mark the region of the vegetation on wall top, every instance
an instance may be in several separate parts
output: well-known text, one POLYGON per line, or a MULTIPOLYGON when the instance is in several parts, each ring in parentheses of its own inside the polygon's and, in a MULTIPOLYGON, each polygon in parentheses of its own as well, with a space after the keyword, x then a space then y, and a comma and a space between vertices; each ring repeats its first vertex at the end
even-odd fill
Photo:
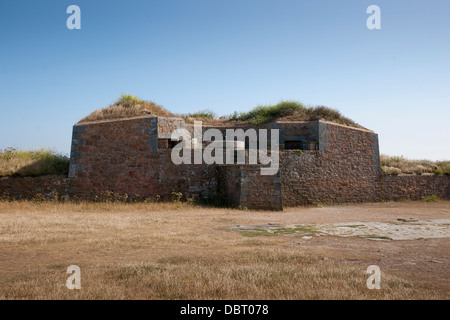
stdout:
POLYGON ((450 161, 440 161, 418 160, 411 160, 406 158, 402 156, 394 156, 380 155, 380 162, 381 170, 383 174, 394 175, 405 174, 420 175, 425 174, 446 175, 450 175, 450 161))
POLYGON ((42 148, 31 150, 20 150, 13 148, 7 148, 0 151, 0 176, 36 176, 56 174, 68 174, 70 159, 67 157, 58 153, 51 149, 42 148))
POLYGON ((319 120, 324 120, 354 127, 362 128, 357 123, 341 114, 338 110, 323 106, 305 106, 301 103, 296 101, 282 101, 274 105, 260 105, 247 112, 235 112, 230 115, 217 118, 216 114, 209 110, 204 110, 192 113, 184 114, 174 114, 154 102, 145 101, 130 94, 123 94, 111 105, 105 108, 96 110, 82 119, 79 123, 92 122, 106 120, 120 119, 150 115, 159 116, 174 116, 183 118, 187 123, 191 123, 195 120, 201 120, 209 123, 218 125, 230 122, 244 123, 258 125, 277 120, 296 120, 300 121, 319 120))

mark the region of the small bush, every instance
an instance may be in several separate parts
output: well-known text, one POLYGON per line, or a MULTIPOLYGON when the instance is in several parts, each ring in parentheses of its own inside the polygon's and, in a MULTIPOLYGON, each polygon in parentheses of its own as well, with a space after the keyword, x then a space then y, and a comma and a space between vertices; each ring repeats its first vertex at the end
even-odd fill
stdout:
POLYGON ((225 117, 227 119, 231 121, 238 121, 240 119, 240 115, 241 114, 237 113, 237 111, 234 111, 234 113, 225 117))
POLYGON ((217 115, 213 112, 209 110, 204 110, 202 111, 201 111, 194 113, 188 115, 189 117, 205 119, 213 119, 217 117, 217 115))
POLYGON ((432 195, 430 196, 425 197, 424 196, 423 201, 428 202, 438 202, 440 200, 438 196, 434 195, 432 195))
POLYGON ((116 101, 115 103, 117 104, 125 102, 131 102, 137 104, 139 104, 143 102, 142 100, 130 94, 122 94, 116 101))
POLYGON ((444 167, 445 168, 439 168, 433 169, 433 173, 436 175, 450 175, 450 169, 448 169, 444 167))
POLYGON ((261 124, 269 122, 277 118, 289 116, 293 115, 297 111, 306 111, 306 107, 301 104, 301 103, 293 101, 283 101, 275 105, 265 105, 259 106, 250 111, 245 113, 235 114, 233 116, 234 119, 244 121, 249 121, 254 124, 261 124))
POLYGON ((182 197, 183 199, 183 194, 180 192, 172 192, 172 202, 177 203, 181 203, 182 197))
POLYGON ((295 101, 283 101, 274 105, 261 105, 248 112, 240 113, 235 112, 227 118, 232 121, 247 121, 257 125, 266 123, 281 118, 287 118, 291 117, 295 120, 321 120, 321 119, 355 127, 361 127, 350 119, 343 116, 339 111, 325 106, 309 107, 304 106, 302 103, 295 101))

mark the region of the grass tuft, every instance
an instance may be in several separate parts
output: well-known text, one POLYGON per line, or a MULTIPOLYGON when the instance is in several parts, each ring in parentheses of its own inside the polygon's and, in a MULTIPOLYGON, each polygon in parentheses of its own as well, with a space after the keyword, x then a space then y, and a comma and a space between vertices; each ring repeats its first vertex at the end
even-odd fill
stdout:
POLYGON ((209 110, 204 110, 194 113, 188 115, 188 116, 193 118, 208 119, 213 119, 217 118, 217 115, 213 112, 209 110))
POLYGON ((430 195, 432 196, 427 196, 423 198, 423 201, 428 202, 436 202, 440 201, 439 197, 436 195, 430 195))
POLYGON ((117 104, 121 103, 130 102, 137 104, 139 104, 143 102, 142 100, 130 94, 122 94, 116 101, 115 103, 117 104))

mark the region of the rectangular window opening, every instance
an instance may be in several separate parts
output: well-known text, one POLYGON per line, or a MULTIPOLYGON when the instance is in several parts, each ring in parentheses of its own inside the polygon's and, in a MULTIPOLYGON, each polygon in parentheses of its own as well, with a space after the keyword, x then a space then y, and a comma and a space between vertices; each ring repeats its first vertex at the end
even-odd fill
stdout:
POLYGON ((285 141, 284 149, 287 150, 303 150, 303 142, 301 141, 294 140, 292 141, 285 141))

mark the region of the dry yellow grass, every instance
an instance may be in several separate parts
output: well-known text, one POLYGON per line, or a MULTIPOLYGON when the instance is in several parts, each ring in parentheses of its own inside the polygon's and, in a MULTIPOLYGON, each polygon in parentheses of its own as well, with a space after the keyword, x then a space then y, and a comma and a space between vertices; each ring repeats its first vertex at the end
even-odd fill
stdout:
POLYGON ((96 110, 78 122, 79 124, 84 123, 98 121, 118 119, 129 118, 148 115, 159 116, 176 116, 162 107, 152 102, 142 101, 137 102, 133 101, 119 101, 114 104, 104 108, 96 110))
MULTIPOLYGON (((286 245, 287 236, 250 238, 230 229, 232 225, 248 221, 248 217, 239 210, 215 209, 168 203, 139 204, 85 203, 63 203, 0 202, 0 299, 431 299, 441 297, 432 288, 389 272, 383 272, 382 290, 368 290, 366 286, 366 265, 356 265, 332 259, 324 260, 320 259, 320 251, 312 252, 286 245), (82 290, 68 290, 65 285, 67 267, 74 264, 81 268, 82 290)), ((256 213, 252 218, 280 215, 280 213, 256 213)))
POLYGON ((207 110, 187 114, 173 114, 161 106, 155 103, 142 100, 130 94, 123 94, 115 103, 105 108, 96 110, 78 122, 78 124, 107 120, 122 119, 145 116, 147 115, 154 116, 177 117, 184 119, 186 123, 192 124, 195 121, 201 121, 206 125, 216 126, 231 125, 235 126, 252 124, 256 125, 279 120, 286 121, 295 121, 324 120, 349 126, 359 128, 364 128, 343 115, 337 110, 323 106, 309 107, 305 107, 301 103, 293 101, 283 101, 275 105, 267 106, 259 106, 248 112, 240 113, 235 112, 234 115, 224 116, 217 118, 214 112, 207 110))
POLYGON ((407 159, 402 156, 396 156, 380 155, 380 163, 381 169, 384 174, 391 174, 395 175, 402 174, 413 174, 417 175, 428 174, 450 174, 450 161, 440 161, 418 160, 413 160, 407 159))
POLYGON ((119 101, 105 108, 96 110, 79 121, 78 124, 119 119, 127 119, 135 117, 149 116, 178 117, 184 119, 186 123, 192 124, 195 121, 201 121, 206 125, 223 125, 225 120, 222 119, 194 117, 190 115, 180 115, 174 114, 153 102, 149 102, 141 100, 137 101, 132 100, 128 101, 119 101))

